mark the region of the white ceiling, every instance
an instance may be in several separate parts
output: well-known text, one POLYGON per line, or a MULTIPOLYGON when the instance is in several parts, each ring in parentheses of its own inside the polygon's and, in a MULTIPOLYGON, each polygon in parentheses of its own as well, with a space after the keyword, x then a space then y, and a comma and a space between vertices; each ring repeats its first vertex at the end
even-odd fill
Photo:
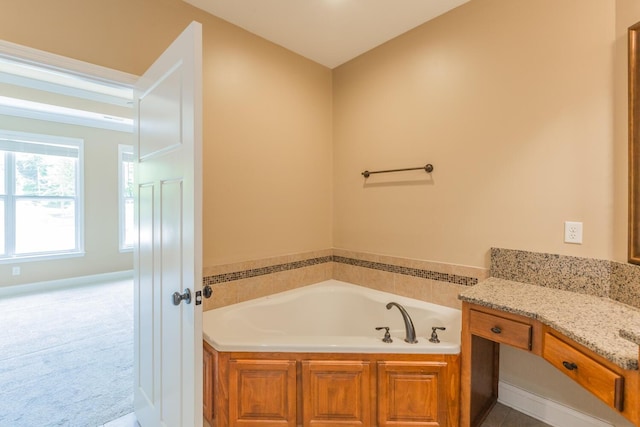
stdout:
POLYGON ((327 67, 333 68, 413 28, 465 3, 470 0, 184 0, 184 1, 327 67))

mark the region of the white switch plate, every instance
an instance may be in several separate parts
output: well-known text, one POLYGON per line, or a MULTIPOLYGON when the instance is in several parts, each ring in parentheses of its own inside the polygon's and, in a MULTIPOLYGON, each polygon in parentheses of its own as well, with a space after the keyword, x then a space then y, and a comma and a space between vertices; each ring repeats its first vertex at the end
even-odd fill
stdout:
POLYGON ((21 270, 20 266, 13 266, 12 269, 12 275, 16 276, 21 274, 21 270))
POLYGON ((582 244, 583 234, 583 223, 581 222, 566 221, 564 228, 564 243, 582 244))

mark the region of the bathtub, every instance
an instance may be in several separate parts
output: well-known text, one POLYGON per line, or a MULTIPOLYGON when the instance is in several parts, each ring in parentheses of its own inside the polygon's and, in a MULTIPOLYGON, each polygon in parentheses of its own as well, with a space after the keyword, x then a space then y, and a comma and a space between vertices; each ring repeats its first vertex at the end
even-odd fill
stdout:
POLYGON ((212 427, 263 425, 301 426, 320 425, 385 426, 394 425, 436 425, 444 427, 457 427, 459 423, 460 353, 461 311, 334 280, 329 280, 301 288, 205 312, 203 318, 204 417, 212 427), (386 310, 388 302, 400 303, 413 319, 418 342, 414 344, 405 342, 405 328, 402 314, 396 307, 386 310), (383 342, 384 332, 375 327, 390 327, 392 343, 383 342), (433 327, 447 328, 438 331, 439 343, 429 342, 433 327))
POLYGON ((408 354, 456 354, 460 352, 461 311, 454 309, 335 280, 328 280, 316 284, 204 312, 203 317, 203 332, 205 341, 215 349, 222 352, 297 352, 320 353, 385 353, 408 354), (405 327, 401 313, 396 307, 386 310, 386 304, 393 301, 401 304, 412 318, 418 342, 414 344, 405 343, 405 327), (384 330, 375 330, 375 327, 390 327, 392 343, 383 343, 384 330), (445 327, 445 330, 438 330, 439 343, 429 342, 433 327, 445 327))

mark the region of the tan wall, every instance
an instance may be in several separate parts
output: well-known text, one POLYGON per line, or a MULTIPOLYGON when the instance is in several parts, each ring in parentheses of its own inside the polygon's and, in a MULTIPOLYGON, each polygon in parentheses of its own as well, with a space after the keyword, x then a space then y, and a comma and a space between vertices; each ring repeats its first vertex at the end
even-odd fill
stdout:
POLYGON ((204 155, 204 266, 326 249, 332 246, 332 160, 331 131, 332 119, 331 74, 330 70, 239 30, 205 26, 204 95, 205 134, 204 155))
MULTIPOLYGON (((334 248, 486 267, 491 246, 626 261, 627 184, 626 27, 640 20, 640 6, 633 0, 604 2, 597 0, 474 0, 334 70, 334 248), (374 175, 365 182, 360 171, 424 165, 428 161, 436 167, 429 180, 422 171, 392 175, 374 175), (584 245, 563 244, 563 223, 567 220, 584 222, 584 245)), ((538 358, 529 357, 524 364, 515 349, 502 348, 501 378, 507 382, 622 426, 630 425, 594 399, 575 399, 587 393, 538 358)))
POLYGON ((54 2, 43 0, 3 0, 2 5, 3 12, 0 16, 0 39, 138 75, 148 68, 153 61, 192 20, 203 15, 179 0, 114 0, 107 2, 89 2, 81 0, 62 0, 54 2))
POLYGON ((74 0, 3 0, 0 22, 0 39, 134 74, 140 75, 193 19, 203 23, 204 77, 204 266, 327 248, 331 247, 332 172, 331 123, 331 71, 178 0, 116 0, 105 2, 74 0))
POLYGON ((622 228, 613 224, 626 223, 626 205, 614 202, 615 187, 627 189, 623 174, 614 174, 613 75, 616 12, 615 3, 596 0, 474 0, 334 70, 334 144, 335 178, 334 247, 477 266, 488 266, 488 249, 493 246, 588 257, 624 260, 626 243, 622 228), (360 171, 422 165, 428 162, 436 166, 430 180, 422 171, 393 175, 375 175, 365 182, 360 171), (578 245, 563 244, 563 227, 566 220, 584 222, 584 244, 578 245))

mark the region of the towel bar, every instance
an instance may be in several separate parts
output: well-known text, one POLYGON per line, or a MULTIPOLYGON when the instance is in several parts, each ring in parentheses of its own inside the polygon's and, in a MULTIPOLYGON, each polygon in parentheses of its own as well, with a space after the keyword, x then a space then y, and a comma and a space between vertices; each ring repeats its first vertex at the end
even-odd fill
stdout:
POLYGON ((425 166, 421 167, 410 168, 394 169, 390 170, 372 171, 365 170, 365 171, 361 173, 365 178, 368 178, 371 174, 384 173, 388 173, 404 171, 419 170, 424 170, 428 173, 432 172, 434 168, 432 164, 426 164, 425 166))

